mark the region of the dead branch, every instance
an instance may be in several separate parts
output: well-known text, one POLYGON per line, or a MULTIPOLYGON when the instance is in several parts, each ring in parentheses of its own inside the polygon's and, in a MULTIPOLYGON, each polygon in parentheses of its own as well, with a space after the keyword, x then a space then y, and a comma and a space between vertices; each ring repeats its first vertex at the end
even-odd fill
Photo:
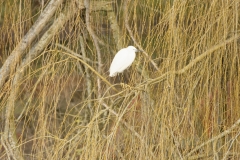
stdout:
POLYGON ((176 72, 176 74, 180 74, 184 73, 197 63, 207 56, 208 55, 212 53, 218 49, 225 46, 227 44, 232 42, 240 37, 240 35, 236 35, 232 37, 212 47, 196 58, 190 63, 186 66, 180 70, 176 72))
POLYGON ((234 143, 240 135, 240 132, 238 132, 238 134, 234 137, 229 146, 227 151, 222 159, 225 160, 227 159, 230 154, 230 150, 233 146, 234 143))
MULTIPOLYGON (((86 23, 87 29, 92 38, 97 51, 98 63, 98 73, 101 74, 102 62, 101 54, 98 39, 97 41, 97 37, 91 27, 90 16, 90 12, 91 12, 90 8, 90 4, 89 0, 84 0, 84 5, 86 9, 86 23)), ((97 93, 98 97, 101 97, 101 82, 99 77, 97 77, 98 95, 97 93)))
POLYGON ((39 34, 42 30, 46 24, 54 14, 57 8, 62 4, 63 0, 51 0, 47 6, 41 14, 38 19, 31 28, 28 32, 19 43, 12 52, 5 62, 0 70, 0 88, 2 87, 10 73, 10 70, 15 68, 16 65, 21 57, 23 56, 24 52, 27 48, 39 34))
MULTIPOLYGON (((87 97, 91 97, 92 91, 92 86, 91 79, 88 67, 85 67, 86 77, 87 95, 88 93, 87 97)), ((80 36, 80 42, 81 50, 83 57, 84 60, 88 58, 87 57, 85 49, 86 46, 85 43, 83 36, 80 36)), ((92 108, 92 103, 90 102, 89 101, 88 106, 88 107, 91 112, 92 108)))
POLYGON ((58 43, 55 45, 58 46, 60 48, 61 48, 75 56, 84 60, 91 63, 97 64, 97 62, 96 61, 92 61, 92 60, 77 53, 70 49, 65 46, 58 43))
POLYGON ((223 137, 232 132, 232 130, 238 127, 240 123, 240 119, 236 121, 231 127, 220 134, 205 142, 196 147, 188 153, 185 157, 186 160, 189 156, 190 156, 195 152, 204 146, 223 137))
MULTIPOLYGON (((141 136, 140 134, 135 131, 133 127, 123 120, 122 121, 122 116, 124 115, 120 115, 109 107, 106 103, 102 103, 102 104, 105 108, 109 110, 109 112, 115 116, 119 119, 118 122, 122 122, 120 123, 125 124, 123 125, 135 135, 133 136, 136 136, 140 141, 142 143, 145 145, 147 145, 147 144, 141 136)), ((149 149, 149 151, 152 157, 156 158, 156 157, 153 152, 149 149)), ((125 110, 127 108, 126 106, 125 110)))
POLYGON ((226 45, 234 41, 235 40, 236 40, 240 37, 239 33, 238 35, 232 37, 226 40, 225 41, 213 46, 214 47, 212 47, 196 58, 186 66, 183 68, 177 71, 170 71, 165 73, 161 76, 154 79, 148 81, 147 83, 152 85, 153 84, 158 83, 167 78, 167 76, 174 74, 178 74, 176 75, 182 74, 189 70, 190 69, 196 64, 200 61, 207 56, 211 54, 218 49, 225 46, 226 45))
MULTIPOLYGON (((12 88, 7 104, 6 108, 5 121, 5 126, 3 135, 1 140, 4 145, 5 149, 8 154, 8 156, 13 158, 14 159, 23 159, 23 158, 20 153, 16 146, 17 146, 17 141, 15 135, 15 125, 13 115, 15 100, 16 96, 17 98, 18 89, 17 85, 22 77, 24 68, 25 68, 26 64, 30 63, 33 58, 34 58, 41 53, 41 52, 46 46, 50 41, 52 38, 58 31, 74 12, 66 12, 69 14, 65 14, 61 13, 50 28, 42 37, 38 43, 30 50, 26 59, 24 59, 21 65, 18 69, 15 76, 13 81, 12 88)), ((21 54, 19 53, 23 53, 24 52, 12 52, 15 53, 11 55, 19 54, 17 56, 21 56, 21 54)), ((16 61, 12 62, 16 64, 16 61)), ((43 12, 44 13, 47 11, 43 12)))
POLYGON ((119 25, 118 25, 116 16, 112 7, 112 5, 106 5, 106 10, 108 11, 107 13, 108 21, 109 19, 111 29, 113 33, 113 38, 117 47, 117 50, 119 50, 123 48, 121 37, 121 35, 119 25))
POLYGON ((105 79, 101 74, 98 73, 100 72, 97 71, 83 60, 77 57, 72 55, 72 54, 66 52, 63 54, 65 54, 71 57, 76 59, 86 66, 87 67, 102 80, 110 87, 112 87, 115 91, 119 91, 107 80, 106 81, 106 77, 105 79))

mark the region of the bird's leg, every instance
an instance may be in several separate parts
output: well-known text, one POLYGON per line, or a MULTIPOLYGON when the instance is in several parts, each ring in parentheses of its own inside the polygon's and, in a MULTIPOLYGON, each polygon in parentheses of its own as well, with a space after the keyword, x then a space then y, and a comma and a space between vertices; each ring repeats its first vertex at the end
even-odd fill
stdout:
MULTIPOLYGON (((121 74, 121 79, 119 78, 119 82, 122 88, 124 88, 125 85, 126 84, 121 82, 123 78, 123 74, 121 74)), ((119 77, 120 77, 120 76, 119 77)))
POLYGON ((118 73, 117 77, 118 75, 118 81, 120 84, 121 80, 120 75, 118 73))

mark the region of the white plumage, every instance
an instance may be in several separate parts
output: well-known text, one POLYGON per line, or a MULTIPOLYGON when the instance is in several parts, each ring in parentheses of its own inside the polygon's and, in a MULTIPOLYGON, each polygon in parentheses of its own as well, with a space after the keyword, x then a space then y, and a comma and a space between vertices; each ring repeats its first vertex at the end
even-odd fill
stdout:
POLYGON ((134 60, 136 55, 136 54, 134 53, 139 51, 133 46, 129 46, 126 48, 124 48, 119 51, 118 51, 113 60, 110 67, 110 75, 108 76, 112 77, 116 76, 119 73, 121 73, 132 64, 134 60))

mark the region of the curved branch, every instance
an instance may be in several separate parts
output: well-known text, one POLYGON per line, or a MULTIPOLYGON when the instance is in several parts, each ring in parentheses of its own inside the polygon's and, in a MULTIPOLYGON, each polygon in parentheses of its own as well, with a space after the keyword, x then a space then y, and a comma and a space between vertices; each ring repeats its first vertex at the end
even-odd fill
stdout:
POLYGON ((82 59, 81 59, 78 57, 71 54, 67 52, 62 52, 65 54, 71 57, 76 59, 86 66, 88 68, 95 74, 97 75, 99 79, 103 79, 101 80, 106 83, 109 87, 112 87, 115 91, 119 91, 107 80, 106 81, 106 77, 105 79, 101 74, 88 64, 82 59))
POLYGON ((223 42, 216 45, 215 45, 196 58, 193 61, 183 68, 176 72, 176 74, 181 74, 187 71, 188 70, 194 65, 198 62, 200 61, 208 55, 212 53, 216 50, 220 48, 225 46, 226 44, 230 43, 235 40, 239 38, 240 36, 240 35, 235 35, 237 36, 234 36, 228 39, 223 42))
POLYGON ((1 69, 0 70, 0 88, 2 87, 10 73, 11 68, 15 68, 16 65, 21 57, 24 53, 24 52, 27 48, 39 34, 42 30, 46 24, 54 14, 57 8, 62 4, 63 0, 51 0, 47 6, 41 14, 37 20, 28 32, 19 43, 12 52, 11 54, 4 63, 1 69))
POLYGON ((240 34, 237 35, 232 37, 228 39, 223 42, 219 43, 220 44, 215 45, 196 58, 186 66, 183 68, 177 71, 170 71, 165 73, 161 76, 154 79, 152 79, 146 83, 150 84, 154 84, 160 82, 166 78, 168 76, 172 74, 182 74, 189 70, 190 69, 197 63, 207 56, 208 55, 212 54, 215 51, 220 48, 225 46, 227 44, 233 42, 233 41, 238 39, 240 36, 240 34))
MULTIPOLYGON (((26 59, 24 59, 22 63, 18 68, 13 80, 12 89, 9 96, 6 108, 5 119, 5 126, 3 135, 1 139, 2 142, 8 154, 8 157, 10 157, 14 159, 24 159, 21 154, 17 147, 17 141, 15 135, 15 125, 13 116, 15 100, 18 90, 17 84, 18 84, 22 77, 24 68, 27 64, 31 62, 31 60, 41 53, 41 52, 51 40, 52 38, 58 31, 74 12, 68 12, 66 15, 61 13, 59 16, 52 25, 48 31, 44 34, 40 40, 29 52, 26 59)), ((14 55, 18 55, 18 59, 22 55, 24 50, 21 52, 18 50, 14 50, 10 58, 14 58, 7 61, 14 63, 11 65, 15 65, 17 62, 15 59, 14 55)), ((2 76, 7 73, 5 69, 4 71, 6 72, 1 73, 1 77, 2 76)), ((5 67, 8 64, 4 63, 5 67)), ((20 49, 23 49, 23 48, 20 47, 20 49)), ((8 69, 9 73, 10 69, 8 69)))

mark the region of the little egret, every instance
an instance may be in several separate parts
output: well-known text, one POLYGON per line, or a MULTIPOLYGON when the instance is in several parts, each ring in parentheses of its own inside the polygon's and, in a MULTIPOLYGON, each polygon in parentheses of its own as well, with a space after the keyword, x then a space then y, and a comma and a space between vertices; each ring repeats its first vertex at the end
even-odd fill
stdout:
POLYGON ((134 60, 136 55, 135 52, 139 52, 139 50, 138 50, 133 46, 129 46, 126 48, 124 48, 119 51, 118 51, 113 60, 110 67, 110 75, 108 76, 112 77, 116 76, 119 73, 121 73, 132 64, 134 60))

